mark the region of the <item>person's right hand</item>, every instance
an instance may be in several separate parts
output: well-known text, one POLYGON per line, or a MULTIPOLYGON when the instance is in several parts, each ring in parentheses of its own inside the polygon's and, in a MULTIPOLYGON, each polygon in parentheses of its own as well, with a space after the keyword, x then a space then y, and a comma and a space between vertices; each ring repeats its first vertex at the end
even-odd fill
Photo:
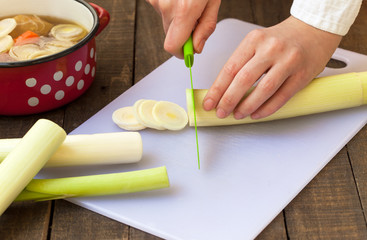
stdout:
POLYGON ((193 39, 194 51, 197 53, 201 53, 203 49, 205 42, 214 31, 216 26, 218 13, 221 1, 219 0, 145 0, 149 2, 162 17, 163 25, 166 36, 164 44, 164 49, 171 54, 179 58, 183 58, 182 47, 192 33, 193 35, 193 39))

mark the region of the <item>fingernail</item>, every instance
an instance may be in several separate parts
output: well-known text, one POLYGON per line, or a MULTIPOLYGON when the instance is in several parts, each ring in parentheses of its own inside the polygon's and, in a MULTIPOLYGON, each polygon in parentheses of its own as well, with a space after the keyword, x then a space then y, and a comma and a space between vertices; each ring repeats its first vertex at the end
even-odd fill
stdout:
POLYGON ((261 118, 260 114, 256 113, 255 113, 251 115, 252 120, 253 119, 257 119, 261 118))
POLYGON ((216 113, 218 118, 225 118, 227 115, 225 111, 223 109, 219 108, 219 110, 218 108, 216 113))
POLYGON ((210 99, 206 99, 203 104, 203 106, 204 110, 209 111, 213 109, 214 107, 214 102, 213 100, 209 98, 210 99))
POLYGON ((242 119, 246 116, 240 112, 235 112, 234 114, 234 118, 238 120, 241 119, 242 119))
POLYGON ((203 49, 205 42, 205 40, 201 40, 198 46, 198 53, 201 53, 203 49))

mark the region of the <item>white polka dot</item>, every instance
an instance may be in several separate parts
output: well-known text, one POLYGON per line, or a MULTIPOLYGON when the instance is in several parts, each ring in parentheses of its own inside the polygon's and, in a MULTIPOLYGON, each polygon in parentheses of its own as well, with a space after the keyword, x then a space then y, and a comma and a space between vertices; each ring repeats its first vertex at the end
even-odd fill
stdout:
POLYGON ((65 94, 63 90, 60 90, 55 93, 55 98, 56 100, 60 100, 64 98, 65 94))
POLYGON ((73 76, 69 76, 66 80, 65 84, 67 85, 65 86, 71 87, 69 86, 73 85, 74 81, 74 77, 73 76))
POLYGON ((39 103, 39 99, 36 97, 32 97, 28 99, 28 105, 32 107, 34 107, 38 105, 39 103))
POLYGON ((53 77, 55 81, 60 81, 61 80, 63 76, 63 72, 62 71, 58 71, 57 73, 56 71, 53 77))
POLYGON ((75 69, 76 71, 80 71, 82 67, 82 61, 78 61, 75 65, 75 69))
POLYGON ((94 48, 91 48, 90 53, 90 58, 93 58, 94 54, 94 48))
POLYGON ((95 65, 92 69, 92 73, 91 74, 93 78, 95 75, 95 65))
POLYGON ((88 63, 85 67, 84 72, 86 75, 89 74, 90 70, 90 66, 88 63))
POLYGON ((84 87, 84 80, 80 80, 77 85, 77 89, 80 90, 84 87))
POLYGON ((47 84, 46 84, 42 86, 40 90, 41 93, 45 95, 50 93, 51 91, 51 86, 47 84))
POLYGON ((25 85, 29 87, 33 87, 37 84, 37 80, 34 78, 31 78, 27 79, 25 83, 27 84, 25 85))

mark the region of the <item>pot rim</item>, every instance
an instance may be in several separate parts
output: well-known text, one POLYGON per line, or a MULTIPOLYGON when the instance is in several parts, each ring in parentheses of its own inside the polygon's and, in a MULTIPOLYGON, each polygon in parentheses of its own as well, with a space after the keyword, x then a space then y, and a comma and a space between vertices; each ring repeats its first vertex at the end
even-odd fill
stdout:
POLYGON ((99 26, 99 19, 97 14, 94 8, 89 4, 83 0, 75 0, 75 2, 77 2, 83 5, 90 11, 93 17, 93 25, 90 32, 80 41, 76 44, 71 47, 64 50, 60 52, 47 56, 44 57, 31 60, 22 61, 10 62, 0 62, 0 69, 3 68, 7 68, 22 67, 34 65, 39 64, 46 62, 52 61, 65 56, 77 50, 83 46, 91 40, 96 34, 98 30, 99 26))

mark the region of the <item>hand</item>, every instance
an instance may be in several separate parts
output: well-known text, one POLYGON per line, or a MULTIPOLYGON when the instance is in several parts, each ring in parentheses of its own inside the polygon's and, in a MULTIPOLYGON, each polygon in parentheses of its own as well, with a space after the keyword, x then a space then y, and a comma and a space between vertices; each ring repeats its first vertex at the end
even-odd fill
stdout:
POLYGON ((166 51, 179 58, 183 58, 182 47, 191 34, 193 34, 193 39, 194 51, 197 53, 201 53, 205 44, 205 42, 214 31, 216 26, 218 13, 221 1, 219 0, 147 0, 162 17, 163 25, 166 36, 164 44, 164 48, 166 51))
POLYGON ((339 44, 342 37, 315 28, 291 16, 279 24, 272 27, 252 31, 247 35, 226 63, 204 99, 203 106, 206 111, 216 108, 218 118, 226 118, 232 111, 236 120, 249 116, 255 119, 266 117, 277 111, 281 107, 297 92, 303 88, 322 71, 339 44), (242 101, 245 94, 258 79, 259 81, 253 91, 242 101))

